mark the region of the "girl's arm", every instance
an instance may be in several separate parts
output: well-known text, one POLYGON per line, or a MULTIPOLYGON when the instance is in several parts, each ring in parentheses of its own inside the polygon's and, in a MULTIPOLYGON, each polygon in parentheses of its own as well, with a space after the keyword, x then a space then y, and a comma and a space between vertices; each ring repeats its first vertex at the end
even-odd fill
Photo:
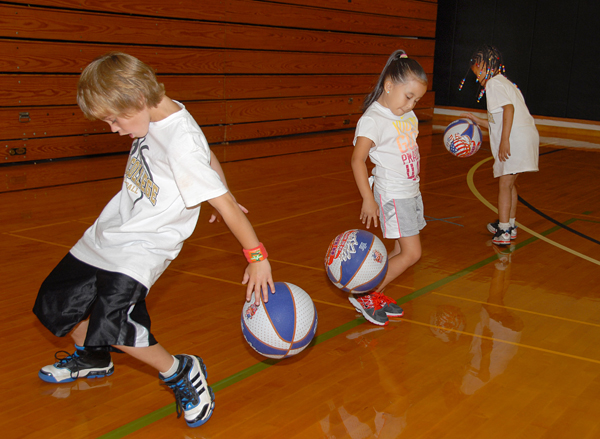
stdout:
MULTIPOLYGON (((259 246, 259 241, 253 228, 246 216, 242 211, 231 193, 228 192, 220 196, 207 201, 217 210, 232 233, 240 243, 244 249, 253 249, 259 246)), ((246 296, 246 300, 250 302, 253 291, 255 294, 255 304, 260 306, 260 295, 262 290, 263 301, 268 302, 268 292, 267 285, 271 286, 271 292, 275 292, 269 261, 265 258, 264 261, 249 263, 245 271, 242 283, 247 285, 246 296)))
POLYGON ((356 183, 363 200, 360 217, 361 222, 369 229, 372 220, 375 227, 377 226, 378 213, 379 209, 368 181, 368 170, 366 164, 366 160, 369 154, 369 150, 374 146, 373 142, 369 138, 358 136, 351 160, 351 165, 356 183))
POLYGON ((478 125, 482 126, 487 129, 489 129, 489 123, 487 119, 485 119, 478 117, 471 113, 461 113, 460 116, 461 117, 467 118, 471 120, 477 124, 478 125))
MULTIPOLYGON (((211 149, 210 154, 211 154, 210 163, 211 168, 218 174, 221 180, 225 187, 229 190, 224 173, 216 156, 211 149)), ((213 211, 209 220, 209 224, 215 222, 215 221, 220 222, 222 218, 217 209, 213 209, 213 211)), ((248 211, 245 207, 238 203, 239 208, 247 215, 248 211)))
POLYGON ((514 116, 514 107, 511 103, 507 105, 503 106, 503 116, 502 127, 501 140, 499 148, 498 159, 501 161, 506 161, 510 156, 510 135, 512 128, 514 116))

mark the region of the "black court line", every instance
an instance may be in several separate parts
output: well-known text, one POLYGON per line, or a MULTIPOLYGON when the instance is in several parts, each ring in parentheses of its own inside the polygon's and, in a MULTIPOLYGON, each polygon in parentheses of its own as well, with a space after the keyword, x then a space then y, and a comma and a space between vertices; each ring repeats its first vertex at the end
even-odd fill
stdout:
POLYGON ((575 234, 581 237, 597 244, 600 244, 600 241, 590 237, 576 230, 575 230, 568 226, 563 224, 551 217, 547 215, 527 202, 520 196, 518 196, 518 200, 524 205, 539 215, 551 222, 566 230, 575 234))
MULTIPOLYGON (((568 148, 560 148, 549 151, 539 154, 540 156, 555 153, 560 152, 565 150, 568 148)), ((552 147, 552 145, 543 145, 546 147, 552 147)))

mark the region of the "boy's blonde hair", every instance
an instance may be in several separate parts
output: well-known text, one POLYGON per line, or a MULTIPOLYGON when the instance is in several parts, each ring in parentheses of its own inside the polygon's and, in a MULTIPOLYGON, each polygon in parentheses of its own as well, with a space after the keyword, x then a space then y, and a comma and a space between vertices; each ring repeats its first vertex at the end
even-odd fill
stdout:
POLYGON ((78 82, 77 93, 77 103, 87 118, 91 120, 104 119, 109 116, 128 117, 142 110, 147 106, 151 108, 157 106, 165 95, 164 86, 158 82, 153 69, 133 56, 118 52, 111 52, 95 59, 83 71, 78 82))

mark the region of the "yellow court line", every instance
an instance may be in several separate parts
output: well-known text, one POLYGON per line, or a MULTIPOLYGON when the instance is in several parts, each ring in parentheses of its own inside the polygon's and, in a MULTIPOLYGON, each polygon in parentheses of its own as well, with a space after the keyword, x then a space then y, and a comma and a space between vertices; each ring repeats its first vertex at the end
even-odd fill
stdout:
MULTIPOLYGON (((318 268, 310 266, 283 261, 274 259, 271 256, 267 259, 271 262, 275 262, 307 269, 319 271, 324 271, 324 268, 318 268)), ((217 251, 234 255, 241 255, 241 252, 233 252, 235 251, 221 249, 198 244, 192 242, 190 245, 207 249, 214 251, 217 251)))
POLYGON ((241 281, 237 282, 211 276, 209 276, 197 273, 177 269, 169 267, 167 270, 183 274, 191 275, 191 276, 204 278, 208 279, 227 283, 240 286, 244 286, 241 281))
POLYGON ((355 308, 349 305, 347 305, 337 304, 333 303, 312 298, 311 298, 313 302, 315 302, 331 306, 338 307, 346 309, 355 310, 355 308))
POLYGON ((444 193, 439 193, 431 191, 425 190, 421 190, 421 193, 424 194, 436 195, 440 197, 449 198, 449 197, 453 198, 466 200, 471 201, 473 201, 472 197, 462 196, 452 194, 444 193))
POLYGON ((400 320, 423 326, 435 328, 445 331, 455 332, 456 333, 473 337, 477 337, 482 339, 499 342, 523 348, 525 348, 541 352, 570 358, 600 364, 600 360, 568 354, 561 352, 537 347, 520 343, 495 338, 466 332, 425 323, 404 318, 400 320))
POLYGON ((568 215, 575 217, 583 218, 585 220, 591 220, 589 219, 595 220, 600 219, 600 216, 596 216, 589 214, 576 213, 557 210, 550 208, 544 208, 545 212, 552 213, 558 213, 568 215))
POLYGON ((433 181, 431 181, 423 183, 420 182, 420 186, 426 186, 432 184, 443 182, 449 180, 458 179, 462 178, 462 175, 461 174, 457 174, 457 175, 433 181))
MULTIPOLYGON (((235 282, 220 278, 203 275, 197 273, 180 270, 168 266, 167 270, 190 275, 233 284, 238 285, 242 285, 241 282, 235 282)), ((69 249, 73 248, 70 246, 34 238, 17 235, 12 233, 4 232, 5 235, 50 245, 69 249)), ((313 270, 324 271, 324 268, 317 268, 273 259, 269 258, 270 261, 288 265, 290 265, 313 270)), ((230 251, 204 246, 199 244, 189 243, 192 245, 209 249, 234 254, 238 253, 230 251)), ((407 289, 413 289, 410 287, 398 284, 389 284, 391 285, 407 289)))
POLYGON ((70 249, 73 246, 68 246, 61 244, 51 242, 34 238, 23 236, 17 235, 12 233, 4 232, 5 235, 8 235, 13 237, 20 238, 27 240, 43 243, 47 244, 61 247, 70 249))
POLYGON ((442 296, 459 300, 477 303, 501 308, 513 311, 531 314, 554 319, 580 324, 592 326, 600 328, 600 324, 596 324, 587 322, 580 320, 571 319, 548 314, 541 313, 518 308, 495 304, 467 298, 441 293, 433 291, 432 294, 442 296))
POLYGON ((339 204, 326 207, 319 209, 314 210, 307 212, 303 212, 298 214, 276 219, 269 221, 255 224, 255 227, 274 223, 287 220, 304 216, 328 210, 334 208, 340 207, 352 204, 358 203, 359 200, 352 200, 352 201, 339 204))
POLYGON ((14 233, 18 233, 26 231, 34 230, 44 228, 60 225, 65 224, 71 223, 77 221, 70 220, 68 221, 64 221, 56 223, 46 224, 41 225, 33 227, 31 227, 23 229, 15 230, 8 232, 3 232, 7 234, 14 233))
MULTIPOLYGON (((565 246, 554 241, 536 232, 517 222, 519 228, 541 240, 546 242, 562 250, 572 254, 597 265, 600 265, 600 261, 599 261, 565 246)), ((480 193, 475 186, 473 180, 473 175, 478 168, 486 162, 492 160, 494 157, 489 157, 479 162, 470 169, 467 176, 467 182, 470 189, 475 196, 486 206, 496 213, 498 212, 497 208, 487 201, 480 193)))
POLYGON ((49 223, 37 226, 17 230, 13 230, 9 232, 3 232, 6 233, 19 233, 32 230, 37 230, 45 228, 52 227, 65 224, 74 223, 80 223, 85 224, 89 226, 95 221, 95 218, 90 219, 92 220, 78 219, 65 221, 54 223, 49 223))
MULTIPOLYGON (((336 205, 330 206, 324 208, 301 213, 294 215, 260 223, 252 224, 254 228, 295 218, 319 212, 338 207, 344 206, 349 204, 358 203, 358 200, 354 200, 352 201, 336 205)), ((216 234, 209 235, 205 235, 197 238, 193 238, 192 241, 186 241, 189 242, 198 241, 204 239, 216 237, 225 235, 231 233, 228 229, 227 231, 216 234)))
POLYGON ((271 187, 276 186, 280 186, 285 184, 296 183, 302 181, 311 180, 311 179, 328 177, 331 176, 351 172, 351 170, 345 170, 343 171, 339 171, 326 174, 322 174, 317 176, 306 177, 293 180, 288 180, 283 182, 279 181, 280 182, 260 186, 256 186, 248 188, 240 189, 236 189, 235 192, 236 194, 242 192, 271 187))
MULTIPOLYGON (((278 263, 286 265, 294 266, 311 270, 316 271, 324 272, 326 270, 323 268, 318 268, 290 262, 275 259, 268 257, 269 261, 278 263)), ((216 248, 194 243, 190 243, 190 245, 199 247, 209 249, 213 251, 218 251, 230 254, 237 255, 240 253, 232 251, 216 248)), ((411 290, 412 292, 413 288, 411 287, 399 284, 395 284, 391 283, 390 286, 394 286, 411 290)))
MULTIPOLYGON (((405 322, 438 329, 472 337, 513 345, 520 348, 524 348, 546 353, 594 363, 600 364, 600 360, 593 359, 542 348, 530 345, 505 340, 467 332, 443 327, 405 318, 400 318, 391 320, 389 322, 405 322)), ((327 305, 354 310, 354 307, 347 306, 319 300, 313 299, 313 301, 327 305)))
MULTIPOLYGON (((405 318, 395 319, 389 321, 391 322, 406 322, 428 327, 456 333, 472 337, 476 337, 492 341, 504 343, 541 352, 570 358, 600 364, 600 360, 595 360, 590 358, 573 355, 553 350, 546 349, 521 343, 518 343, 505 340, 457 330, 438 326, 405 318)), ((313 301, 327 305, 354 310, 354 307, 313 299, 313 301)))

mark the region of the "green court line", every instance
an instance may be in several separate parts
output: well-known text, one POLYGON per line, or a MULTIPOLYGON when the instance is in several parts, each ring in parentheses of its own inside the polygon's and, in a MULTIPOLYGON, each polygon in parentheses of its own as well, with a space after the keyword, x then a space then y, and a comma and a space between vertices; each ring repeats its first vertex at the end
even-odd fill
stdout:
MULTIPOLYGON (((443 286, 455 280, 465 276, 490 263, 498 260, 497 255, 494 255, 473 265, 433 283, 397 300, 397 304, 403 304, 414 299, 443 286)), ((540 239, 536 237, 531 237, 526 240, 514 246, 513 252, 540 239)), ((546 236, 561 229, 558 225, 544 232, 540 235, 546 236)), ((575 219, 571 219, 562 223, 564 225, 568 225, 577 220, 575 219)))
MULTIPOLYGON (((120 439, 157 421, 176 412, 175 403, 171 403, 101 436, 97 439, 120 439)), ((397 304, 404 304, 453 281, 465 276, 490 263, 497 261, 498 257, 494 255, 468 267, 441 280, 435 282, 397 300, 397 304)), ((215 393, 256 374, 284 360, 267 359, 211 385, 215 393)), ((359 317, 327 332, 316 336, 307 348, 311 348, 366 322, 363 317, 359 317)), ((540 238, 532 237, 514 246, 513 252, 538 240, 540 238)), ((558 225, 540 234, 544 236, 548 235, 561 229, 558 225)), ((567 226, 579 219, 573 218, 562 223, 567 226)))
MULTIPOLYGON (((115 439, 122 438, 129 434, 134 432, 176 412, 175 402, 154 411, 99 437, 99 439, 115 439)), ((274 365, 285 360, 266 359, 214 384, 210 385, 215 393, 241 381, 274 365)), ((346 323, 323 334, 317 335, 308 347, 309 348, 326 341, 351 329, 362 324, 367 320, 361 317, 346 323)))

